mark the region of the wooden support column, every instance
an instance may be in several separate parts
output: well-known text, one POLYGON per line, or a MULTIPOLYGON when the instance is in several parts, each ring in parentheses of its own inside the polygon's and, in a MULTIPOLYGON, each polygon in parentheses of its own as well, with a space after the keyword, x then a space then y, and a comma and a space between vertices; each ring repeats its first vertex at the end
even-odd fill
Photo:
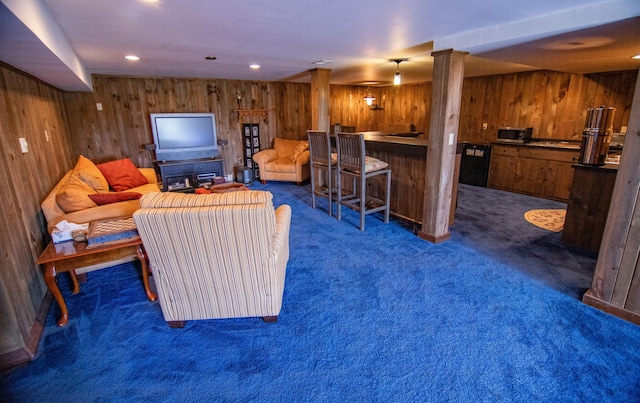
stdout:
POLYGON ((330 90, 330 69, 325 69, 319 68, 311 70, 311 102, 312 126, 310 129, 314 130, 327 131, 330 125, 329 120, 330 90))
POLYGON ((450 238, 449 225, 452 195, 455 177, 455 160, 456 154, 464 68, 464 57, 467 53, 449 49, 432 53, 434 60, 432 89, 432 101, 429 131, 429 139, 426 164, 426 177, 422 223, 422 228, 418 233, 418 237, 437 244, 450 238))
POLYGON ((639 69, 634 93, 626 137, 602 240, 591 287, 583 297, 583 302, 599 309, 636 324, 640 325, 640 156, 640 71, 639 69))

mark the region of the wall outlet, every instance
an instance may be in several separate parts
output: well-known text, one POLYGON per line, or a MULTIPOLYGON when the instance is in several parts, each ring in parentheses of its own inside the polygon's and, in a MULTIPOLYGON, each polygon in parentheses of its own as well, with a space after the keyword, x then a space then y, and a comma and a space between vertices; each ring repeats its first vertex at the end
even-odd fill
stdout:
POLYGON ((488 123, 483 123, 482 126, 482 130, 487 130, 488 128, 488 123))
POLYGON ((19 139, 21 150, 23 154, 28 152, 28 144, 25 138, 19 138, 19 139))
POLYGON ((98 111, 102 111, 103 109, 103 107, 101 103, 96 103, 96 107, 98 111))

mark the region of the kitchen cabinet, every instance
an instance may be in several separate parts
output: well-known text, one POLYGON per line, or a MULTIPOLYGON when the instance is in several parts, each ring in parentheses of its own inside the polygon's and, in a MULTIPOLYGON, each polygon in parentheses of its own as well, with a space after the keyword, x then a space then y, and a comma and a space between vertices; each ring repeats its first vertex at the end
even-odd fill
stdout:
POLYGON ((488 181, 488 187, 490 187, 512 191, 515 180, 515 171, 518 159, 517 148, 494 145, 492 151, 488 181))
POLYGON ((565 202, 568 200, 573 172, 572 165, 578 160, 580 150, 574 147, 547 145, 542 146, 534 143, 528 144, 493 144, 488 183, 488 187, 521 193, 565 202))
POLYGON ((550 160, 547 165, 546 170, 546 174, 544 184, 542 191, 542 196, 546 198, 558 200, 568 200, 573 176, 573 170, 572 166, 574 162, 573 158, 579 158, 579 153, 574 155, 570 155, 572 161, 556 161, 550 160))
POLYGON ((545 180, 548 161, 542 158, 532 158, 519 156, 516 162, 515 177, 513 185, 513 192, 542 196, 545 180))

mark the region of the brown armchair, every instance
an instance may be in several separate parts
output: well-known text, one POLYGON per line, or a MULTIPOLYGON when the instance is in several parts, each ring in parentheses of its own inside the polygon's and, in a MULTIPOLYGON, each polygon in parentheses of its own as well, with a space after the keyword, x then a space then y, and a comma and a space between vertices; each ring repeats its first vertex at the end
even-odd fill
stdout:
POLYGON ((273 148, 263 150, 253 155, 253 160, 258 166, 261 181, 264 185, 268 180, 296 182, 299 185, 310 178, 309 157, 309 143, 305 140, 291 140, 275 138, 273 142, 273 148))

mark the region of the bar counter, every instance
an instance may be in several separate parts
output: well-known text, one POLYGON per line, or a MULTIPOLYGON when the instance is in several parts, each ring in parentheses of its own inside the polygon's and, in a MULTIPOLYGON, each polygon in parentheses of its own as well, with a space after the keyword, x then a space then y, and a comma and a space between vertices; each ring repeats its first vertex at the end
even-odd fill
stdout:
POLYGON ((600 165, 586 165, 577 164, 573 165, 575 171, 573 177, 562 236, 562 241, 567 244, 578 248, 594 256, 598 254, 605 227, 619 165, 612 164, 600 165))
MULTIPOLYGON (((395 216, 417 223, 421 223, 423 218, 426 166, 428 139, 414 137, 416 133, 389 133, 369 131, 370 132, 360 132, 364 135, 367 154, 371 156, 387 162, 392 171, 391 188, 391 213, 395 216)), ((457 187, 462 149, 463 144, 459 143, 456 149, 456 158, 450 220, 452 225, 455 210, 457 195, 457 187)), ((375 197, 381 197, 384 193, 383 182, 371 181, 368 185, 368 191, 375 197)))

